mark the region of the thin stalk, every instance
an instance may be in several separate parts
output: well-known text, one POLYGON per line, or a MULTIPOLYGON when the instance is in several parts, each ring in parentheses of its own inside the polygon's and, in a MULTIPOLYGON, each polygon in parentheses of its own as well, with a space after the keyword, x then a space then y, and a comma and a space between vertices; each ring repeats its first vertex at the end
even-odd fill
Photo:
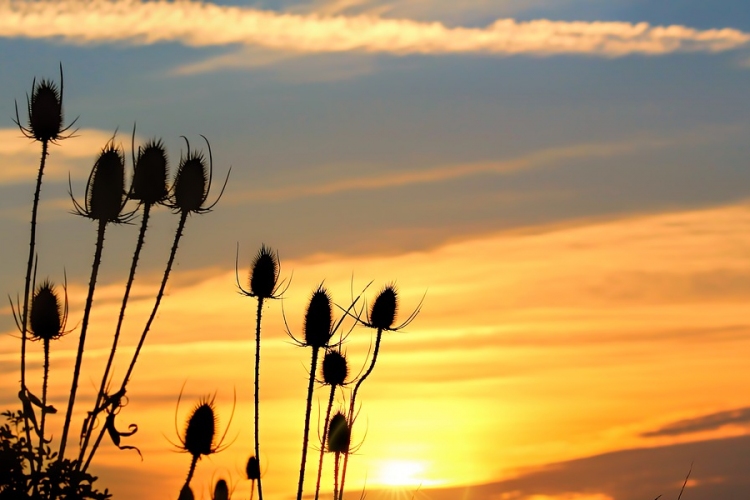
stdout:
MULTIPOLYGON (((334 500, 336 500, 343 497, 343 490, 341 493, 342 497, 339 497, 338 481, 340 465, 340 457, 341 453, 336 451, 335 455, 334 478, 334 500)), ((342 479, 342 488, 343 486, 343 477, 342 479)), ((345 457, 349 455, 346 453, 345 457)))
POLYGON ((191 463, 187 477, 182 489, 189 487, 189 484, 194 474, 196 466, 199 456, 198 457, 197 455, 192 457, 191 463))
MULTIPOLYGON (((32 213, 30 233, 29 254, 25 279, 24 296, 24 301, 22 315, 22 330, 21 363, 21 391, 26 398, 26 382, 25 371, 27 332, 31 278, 35 251, 36 226, 42 179, 48 153, 48 140, 42 140, 42 149, 32 208, 32 213)), ((24 411, 24 420, 26 431, 27 442, 31 448, 31 436, 29 427, 28 417, 24 411)), ((34 471, 34 463, 30 459, 30 467, 32 474, 34 471)))
POLYGON ((42 410, 40 426, 40 433, 38 461, 38 470, 41 471, 43 464, 43 457, 44 441, 46 414, 48 385, 49 367, 49 356, 50 340, 45 338, 43 341, 44 359, 42 397, 42 410))
POLYGON ((302 500, 302 496, 305 470, 309 436, 310 419, 311 413, 313 389, 319 349, 318 347, 313 347, 310 375, 308 387, 304 432, 302 454, 299 479, 298 483, 297 500, 302 500))
POLYGON ((319 496, 323 462, 326 443, 327 442, 329 421, 334 399, 336 387, 335 385, 331 385, 331 390, 328 402, 324 424, 324 429, 319 459, 317 479, 315 495, 315 500, 318 500, 319 496))
POLYGON ((96 421, 95 417, 100 409, 99 406, 102 402, 105 391, 107 381, 113 361, 118 343, 126 308, 139 259, 139 256, 145 240, 145 234, 147 229, 151 205, 147 203, 144 207, 143 215, 136 247, 134 253, 128 278, 122 302, 112 346, 99 389, 92 414, 93 416, 90 420, 84 436, 83 444, 81 448, 78 461, 82 463, 96 421))
MULTIPOLYGON (((376 337, 376 341, 370 366, 360 379, 356 383, 352 393, 348 417, 350 430, 353 427, 355 404, 357 394, 360 387, 373 370, 378 356, 383 330, 379 327, 376 337)), ((341 488, 340 493, 342 499, 343 497, 345 482, 348 464, 349 454, 345 454, 341 478, 341 488)))
MULTIPOLYGON (((263 301, 263 297, 258 297, 258 303, 256 317, 256 345, 255 368, 255 387, 254 391, 255 413, 254 417, 255 445, 255 456, 260 461, 259 442, 259 376, 260 354, 261 343, 260 342, 262 309, 263 301)), ((258 488, 259 500, 263 499, 261 479, 259 474, 258 480, 258 488)))
MULTIPOLYGON (((175 258, 180 239, 181 239, 189 212, 181 212, 181 216, 178 225, 168 261, 160 287, 156 297, 154 306, 140 338, 132 359, 123 381, 119 392, 124 393, 133 371, 136 362, 147 335, 158 311, 175 258)), ((105 429, 101 428, 100 435, 97 439, 86 461, 82 470, 86 471, 102 439, 105 429)))
POLYGON ((77 390, 86 336, 90 314, 92 308, 94 292, 103 249, 104 237, 107 221, 105 220, 100 220, 98 225, 96 246, 89 286, 82 322, 78 348, 70 394, 61 440, 60 449, 58 455, 58 460, 63 460, 64 454, 77 390))
POLYGON ((251 487, 250 500, 253 500, 254 496, 255 486, 255 481, 252 481, 251 483, 251 487))

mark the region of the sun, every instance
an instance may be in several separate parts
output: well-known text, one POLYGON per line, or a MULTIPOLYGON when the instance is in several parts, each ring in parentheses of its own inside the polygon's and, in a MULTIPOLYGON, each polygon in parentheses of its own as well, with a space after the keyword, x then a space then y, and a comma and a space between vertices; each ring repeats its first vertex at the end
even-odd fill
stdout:
POLYGON ((416 461, 402 460, 390 460, 382 463, 379 469, 378 482, 388 486, 418 486, 424 482, 423 473, 426 468, 424 463, 416 461))

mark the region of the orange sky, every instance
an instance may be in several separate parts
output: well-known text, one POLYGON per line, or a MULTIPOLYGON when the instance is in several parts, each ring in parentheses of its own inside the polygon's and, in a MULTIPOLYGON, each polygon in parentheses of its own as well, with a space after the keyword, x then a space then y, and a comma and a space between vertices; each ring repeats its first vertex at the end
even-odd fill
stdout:
MULTIPOLYGON (((500 233, 449 243, 428 251, 381 257, 341 258, 335 255, 320 255, 297 261, 282 260, 282 277, 294 276, 282 305, 291 329, 300 335, 304 308, 312 290, 323 280, 338 304, 346 304, 351 292, 375 280, 367 294, 370 300, 383 284, 395 280, 399 290, 401 317, 410 312, 427 292, 422 313, 406 331, 386 334, 377 366, 361 391, 362 408, 353 440, 363 445, 351 462, 348 492, 405 482, 407 490, 486 482, 515 476, 527 468, 621 449, 743 434, 745 427, 725 427, 700 434, 654 437, 640 436, 670 423, 743 406, 750 381, 747 303, 750 292, 750 205, 741 204, 709 209, 637 216, 612 220, 582 220, 575 224, 500 233)), ((174 498, 187 471, 189 456, 174 453, 167 439, 176 440, 173 424, 177 394, 185 383, 178 428, 196 399, 215 392, 222 429, 231 411, 233 390, 237 390, 237 404, 228 437, 233 443, 227 450, 199 463, 193 487, 207 499, 211 478, 228 477, 242 499, 250 487, 240 474, 252 446, 252 341, 255 303, 236 294, 233 272, 212 268, 181 276, 178 268, 129 390, 130 403, 119 416, 120 428, 136 421, 140 432, 126 441, 141 448, 145 460, 107 444, 99 452, 96 470, 117 498, 174 498)), ((283 332, 281 301, 266 306, 263 327, 261 426, 265 494, 270 498, 289 498, 298 465, 309 351, 291 345, 283 332)), ((98 287, 81 387, 82 396, 91 397, 119 305, 121 283, 98 287)), ((59 409, 77 338, 77 331, 54 346, 51 390, 59 409)), ((155 283, 140 277, 125 325, 129 346, 150 307, 155 283)), ((368 330, 355 329, 345 347, 357 371, 372 340, 368 330)), ((0 340, 0 363, 9 370, 17 361, 18 340, 5 335, 0 340)), ((80 283, 70 283, 71 323, 78 323, 84 291, 80 283)), ((16 375, 3 377, 2 394, 15 394, 16 375)), ((34 352, 31 380, 38 380, 39 349, 34 352)), ((312 484, 316 467, 309 461, 307 485, 312 484)), ((315 393, 322 405, 327 391, 315 393)))

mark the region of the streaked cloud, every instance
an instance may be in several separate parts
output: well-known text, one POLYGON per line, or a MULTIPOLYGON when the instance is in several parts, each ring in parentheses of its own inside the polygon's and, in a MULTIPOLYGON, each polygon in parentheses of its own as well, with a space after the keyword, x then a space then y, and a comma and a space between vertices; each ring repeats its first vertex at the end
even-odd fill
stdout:
MULTIPOLYGON (((113 132, 94 129, 81 129, 75 132, 75 137, 60 143, 49 146, 49 154, 45 171, 45 178, 58 181, 67 180, 69 173, 72 178, 85 178, 88 174, 98 153, 113 136, 113 132)), ((2 167, 0 171, 0 185, 24 183, 35 180, 37 174, 41 149, 39 143, 25 138, 17 128, 0 129, 0 163, 2 167)))
POLYGON ((662 427, 656 430, 643 433, 642 437, 652 437, 675 436, 714 430, 730 425, 738 425, 747 426, 750 422, 750 407, 736 409, 713 413, 694 418, 681 420, 662 427))
POLYGON ((572 22, 541 19, 526 21, 499 19, 483 28, 447 27, 443 23, 384 18, 372 13, 352 16, 283 13, 236 6, 224 6, 206 2, 186 1, 166 2, 88 0, 40 1, 2 0, 0 4, 0 37, 58 39, 69 43, 92 44, 123 42, 137 44, 175 42, 197 47, 239 45, 301 53, 341 52, 354 51, 402 55, 411 54, 452 54, 467 53, 504 55, 527 54, 541 55, 564 54, 584 54, 608 57, 617 57, 631 54, 658 55, 680 52, 721 52, 745 46, 750 40, 750 34, 731 28, 700 30, 678 25, 655 26, 648 23, 608 22, 572 22))

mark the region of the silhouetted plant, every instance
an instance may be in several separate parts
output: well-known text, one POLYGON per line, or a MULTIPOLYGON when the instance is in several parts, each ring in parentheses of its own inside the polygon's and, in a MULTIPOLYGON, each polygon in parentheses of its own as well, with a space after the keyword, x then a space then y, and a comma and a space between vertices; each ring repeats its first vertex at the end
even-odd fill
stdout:
POLYGON ((255 483, 259 480, 261 476, 259 461, 256 455, 251 455, 248 460, 245 468, 246 478, 251 481, 251 491, 250 500, 252 500, 254 496, 255 487, 255 483))

